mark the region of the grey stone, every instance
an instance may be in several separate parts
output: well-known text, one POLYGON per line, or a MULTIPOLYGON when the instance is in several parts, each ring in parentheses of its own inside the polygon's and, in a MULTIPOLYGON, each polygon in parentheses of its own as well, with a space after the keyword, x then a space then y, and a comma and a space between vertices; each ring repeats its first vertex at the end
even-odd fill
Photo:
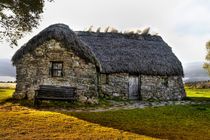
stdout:
MULTIPOLYGON (((98 103, 98 96, 105 98, 109 98, 117 97, 124 100, 128 99, 129 85, 129 73, 115 73, 109 74, 108 83, 102 84, 100 82, 97 78, 96 66, 93 64, 79 57, 75 54, 73 50, 68 50, 60 43, 55 40, 51 40, 44 43, 35 49, 33 52, 27 53, 20 59, 16 63, 17 79, 17 85, 16 90, 13 97, 17 99, 22 99, 26 97, 29 99, 34 99, 34 91, 38 89, 40 85, 53 85, 68 86, 77 87, 77 95, 80 102, 98 103), (63 61, 63 77, 51 77, 50 72, 51 65, 51 61, 63 61), (97 84, 99 81, 99 85, 97 84)), ((141 91, 139 93, 142 100, 154 99, 157 100, 179 100, 186 96, 181 76, 168 76, 168 86, 163 86, 163 76, 157 76, 139 75, 140 83, 140 87, 141 91)), ((149 106, 146 103, 145 106, 149 106)))
POLYGON ((118 97, 121 95, 117 93, 113 93, 113 96, 118 97))
POLYGON ((17 75, 16 80, 17 78, 17 85, 16 90, 13 97, 17 99, 22 99, 26 97, 29 99, 34 99, 34 91, 38 89, 40 85, 52 85, 71 86, 79 88, 77 93, 79 98, 82 102, 86 102, 90 95, 90 91, 92 96, 98 97, 96 82, 95 65, 91 63, 87 63, 82 59, 76 56, 72 50, 68 50, 65 48, 58 42, 54 40, 46 42, 34 50, 35 53, 27 53, 18 61, 16 65, 17 75), (63 61, 63 71, 64 77, 51 77, 50 72, 51 65, 51 61, 63 61), (80 79, 76 75, 87 75, 84 82, 84 78, 80 79), (76 68, 72 68, 73 65, 76 68), (91 87, 90 89, 87 87, 91 87))
POLYGON ((13 94, 13 98, 18 99, 24 99, 26 96, 26 94, 22 92, 14 92, 13 94))
POLYGON ((87 102, 87 97, 85 96, 79 96, 79 102, 83 103, 87 102))

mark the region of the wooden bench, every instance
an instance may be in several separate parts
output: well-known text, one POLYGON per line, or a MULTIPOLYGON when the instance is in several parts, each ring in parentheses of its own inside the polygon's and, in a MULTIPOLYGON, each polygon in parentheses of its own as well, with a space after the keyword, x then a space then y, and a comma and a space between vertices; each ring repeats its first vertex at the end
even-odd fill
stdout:
POLYGON ((39 106, 39 99, 40 101, 45 100, 54 100, 69 101, 73 102, 77 100, 76 89, 76 87, 62 86, 46 85, 40 85, 40 88, 37 90, 35 90, 34 105, 35 106, 39 106))

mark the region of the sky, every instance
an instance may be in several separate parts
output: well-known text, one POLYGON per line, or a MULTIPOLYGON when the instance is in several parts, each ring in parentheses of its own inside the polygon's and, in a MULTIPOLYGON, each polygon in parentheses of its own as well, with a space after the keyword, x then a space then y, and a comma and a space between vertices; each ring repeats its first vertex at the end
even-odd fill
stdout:
POLYGON ((191 62, 204 61, 206 53, 205 47, 205 43, 210 40, 210 0, 54 0, 56 1, 51 3, 47 2, 42 15, 42 20, 39 27, 19 41, 18 40, 19 47, 10 48, 8 44, 4 43, 0 44, 0 58, 11 58, 17 49, 35 35, 45 28, 52 24, 59 23, 67 24, 73 30, 85 30, 93 24, 93 31, 98 27, 102 28, 101 30, 108 26, 116 28, 120 31, 142 29, 146 27, 150 27, 152 32, 157 32, 166 42, 171 47, 173 51, 183 64, 191 62))

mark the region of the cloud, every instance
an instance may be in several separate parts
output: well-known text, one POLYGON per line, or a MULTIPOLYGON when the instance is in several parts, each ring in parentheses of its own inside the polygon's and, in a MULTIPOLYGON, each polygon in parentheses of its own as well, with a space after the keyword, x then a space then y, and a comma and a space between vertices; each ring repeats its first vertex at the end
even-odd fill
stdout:
POLYGON ((210 14, 209 16, 210 10, 210 2, 206 0, 186 0, 175 9, 174 10, 174 14, 173 18, 176 19, 172 21, 174 21, 175 30, 183 34, 193 34, 199 36, 208 34, 210 31, 210 14))
MULTIPOLYGON (((32 33, 18 42, 21 45, 27 42, 32 37, 51 24, 58 23, 64 23, 69 25, 72 30, 83 30, 93 24, 94 30, 98 27, 102 27, 101 31, 107 26, 114 27, 120 31, 141 29, 146 26, 150 26, 152 31, 158 32, 163 38, 172 48, 174 52, 182 62, 199 61, 203 61, 205 57, 205 42, 210 39, 210 0, 138 0, 67 0, 58 0, 53 3, 50 3, 46 5, 41 24, 38 29, 34 29, 33 33, 32 33)), ((0 47, 0 58, 11 58, 17 48, 15 49, 10 49, 7 45, 3 44, 4 47, 0 47)))

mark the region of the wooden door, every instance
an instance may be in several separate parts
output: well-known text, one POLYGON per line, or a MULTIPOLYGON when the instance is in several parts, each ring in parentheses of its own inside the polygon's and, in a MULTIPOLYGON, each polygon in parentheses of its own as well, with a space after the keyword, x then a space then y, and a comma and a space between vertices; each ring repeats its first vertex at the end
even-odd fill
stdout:
POLYGON ((135 75, 130 75, 129 78, 129 99, 137 99, 135 100, 140 99, 140 95, 138 94, 140 94, 139 85, 139 76, 135 75))

